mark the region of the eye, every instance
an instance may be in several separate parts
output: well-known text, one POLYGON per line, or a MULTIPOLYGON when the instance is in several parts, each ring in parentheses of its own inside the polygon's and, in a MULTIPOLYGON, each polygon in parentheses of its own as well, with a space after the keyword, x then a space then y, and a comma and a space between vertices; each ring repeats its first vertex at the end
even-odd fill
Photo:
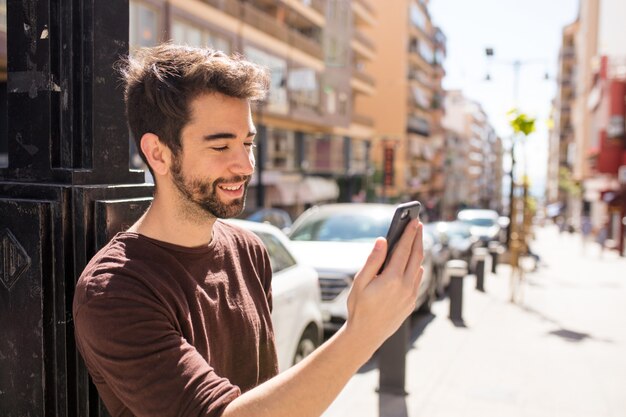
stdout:
POLYGON ((211 147, 212 150, 219 152, 223 152, 227 150, 228 148, 228 146, 221 146, 217 147, 211 147))
POLYGON ((257 145, 255 143, 251 142, 248 142, 244 143, 244 145, 245 146, 250 149, 253 149, 257 147, 257 145))

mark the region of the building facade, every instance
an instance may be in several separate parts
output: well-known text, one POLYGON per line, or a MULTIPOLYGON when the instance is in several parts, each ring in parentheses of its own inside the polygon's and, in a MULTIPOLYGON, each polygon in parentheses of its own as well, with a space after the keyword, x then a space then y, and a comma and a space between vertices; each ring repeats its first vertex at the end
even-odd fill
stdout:
POLYGON ((503 200, 502 191, 503 170, 502 165, 503 150, 502 142, 491 125, 485 112, 479 104, 465 97, 461 91, 457 90, 446 91, 444 103, 445 113, 443 120, 443 125, 446 130, 446 189, 444 195, 444 211, 446 218, 454 217, 459 209, 465 207, 476 207, 492 209, 501 213, 503 200))
POLYGON ((559 136, 559 153, 555 153, 550 164, 555 165, 554 157, 558 154, 560 169, 555 180, 555 171, 551 171, 552 181, 559 181, 560 193, 556 199, 566 204, 565 216, 572 226, 579 227, 584 219, 589 218, 596 236, 603 241, 607 240, 624 254, 626 219, 626 136, 625 132, 626 68, 626 52, 621 25, 626 18, 626 4, 618 0, 581 0, 578 21, 565 28, 561 53, 562 73, 556 111, 558 116, 553 137, 559 136), (571 171, 571 182, 579 186, 580 194, 572 191, 563 175, 571 171), (570 108, 571 119, 567 119, 569 96, 573 97, 570 108), (570 73, 573 84, 569 85, 570 73))
POLYGON ((432 23, 428 9, 428 0, 403 0, 391 7, 381 7, 377 12, 378 24, 367 29, 378 46, 378 58, 370 63, 371 72, 377 81, 377 95, 365 100, 364 110, 373 116, 376 135, 372 151, 372 156, 376 172, 376 194, 384 199, 417 198, 434 208, 433 212, 439 211, 445 183, 443 175, 444 155, 442 151, 445 139, 441 123, 443 115, 443 91, 440 83, 445 73, 442 66, 445 55, 445 35, 432 23))

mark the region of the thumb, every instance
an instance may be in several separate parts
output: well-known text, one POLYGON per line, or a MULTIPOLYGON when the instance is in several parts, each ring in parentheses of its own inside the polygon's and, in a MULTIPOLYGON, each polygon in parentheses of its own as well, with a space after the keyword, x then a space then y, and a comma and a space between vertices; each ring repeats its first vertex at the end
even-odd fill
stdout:
POLYGON ((373 248, 364 265, 358 273, 356 274, 353 285, 359 287, 363 288, 369 284, 374 279, 383 263, 384 262, 387 250, 387 240, 379 236, 376 240, 373 248))

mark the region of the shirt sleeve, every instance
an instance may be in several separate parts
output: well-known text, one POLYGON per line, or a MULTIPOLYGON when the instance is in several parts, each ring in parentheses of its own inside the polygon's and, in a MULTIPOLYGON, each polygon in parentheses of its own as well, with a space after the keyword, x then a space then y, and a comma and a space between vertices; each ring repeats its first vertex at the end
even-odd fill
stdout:
POLYGON ((116 396, 136 417, 153 416, 220 416, 227 405, 240 394, 240 390, 226 379, 217 375, 214 370, 172 324, 162 306, 146 297, 130 295, 121 297, 95 296, 79 307, 75 313, 75 328, 77 343, 105 403, 109 407, 116 396))

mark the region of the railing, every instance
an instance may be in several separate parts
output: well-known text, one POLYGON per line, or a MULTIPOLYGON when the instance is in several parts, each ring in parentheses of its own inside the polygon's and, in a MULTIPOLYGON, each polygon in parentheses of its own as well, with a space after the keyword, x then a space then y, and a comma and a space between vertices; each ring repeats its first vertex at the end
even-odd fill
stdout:
POLYGON ((242 3, 238 0, 204 0, 204 2, 238 19, 240 19, 242 14, 242 3))
POLYGON ((307 37, 299 32, 295 30, 287 29, 289 34, 289 39, 291 43, 295 48, 300 50, 319 59, 323 59, 324 55, 323 49, 320 43, 307 37))
POLYGON ((243 21, 247 24, 260 30, 284 42, 287 42, 289 38, 289 30, 287 26, 278 22, 268 14, 258 9, 249 3, 243 3, 243 21))
POLYGON ((429 122, 417 116, 409 115, 407 122, 407 132, 419 134, 423 136, 430 136, 431 131, 429 122))
MULTIPOLYGON (((320 43, 306 36, 284 24, 279 22, 272 16, 259 9, 252 4, 238 0, 202 0, 207 4, 230 15, 263 32, 277 39, 289 44, 302 51, 319 59, 323 59, 323 49, 320 43)), ((316 10, 320 7, 323 11, 324 0, 313 0, 311 4, 316 10)))

